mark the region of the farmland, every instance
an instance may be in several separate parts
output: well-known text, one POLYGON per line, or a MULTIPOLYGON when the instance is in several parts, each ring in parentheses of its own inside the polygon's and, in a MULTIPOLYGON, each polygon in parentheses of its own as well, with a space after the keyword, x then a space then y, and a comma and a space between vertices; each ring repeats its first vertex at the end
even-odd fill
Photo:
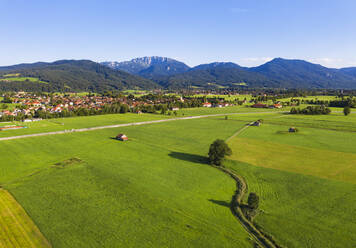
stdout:
POLYGON ((69 130, 77 128, 85 128, 108 125, 129 123, 134 122, 146 121, 162 119, 168 118, 168 116, 156 115, 143 114, 137 115, 139 114, 126 113, 128 114, 112 114, 106 115, 88 116, 69 118, 62 118, 42 120, 37 122, 28 122, 30 123, 16 122, 6 123, 2 124, 0 121, 0 126, 11 125, 23 125, 27 127, 26 129, 7 131, 0 132, 0 138, 3 137, 31 134, 37 133, 57 131, 69 130))
MULTIPOLYGON (((261 198, 260 212, 254 220, 257 226, 272 236, 281 246, 289 247, 355 247, 356 241, 352 234, 356 232, 356 209, 353 203, 356 198, 355 173, 356 155, 355 114, 346 117, 339 113, 334 113, 329 116, 298 116, 279 113, 248 113, 239 115, 229 115, 227 120, 222 116, 129 127, 124 127, 79 133, 73 133, 0 142, 0 184, 15 197, 54 247, 116 247, 120 246, 131 247, 253 247, 253 240, 231 213, 229 205, 237 185, 231 178, 218 170, 207 165, 206 156, 210 143, 218 138, 226 139, 255 119, 264 119, 261 127, 249 127, 228 142, 234 152, 225 165, 246 180, 250 192, 256 192, 261 198), (119 133, 124 133, 130 138, 126 143, 111 139, 119 133), (294 134, 286 132, 290 126, 296 126, 301 130, 294 134)), ((50 126, 41 127, 41 123, 52 122, 60 127, 63 122, 66 129, 140 121, 170 117, 161 115, 144 115, 126 114, 54 119, 38 122, 31 128, 11 132, 37 132, 58 130, 50 126)), ((215 108, 221 113, 230 112, 230 108, 215 108)), ((215 113, 198 107, 206 114, 215 113)), ((199 111, 188 114, 198 116, 199 111)))
POLYGON ((356 199, 356 183, 355 179, 356 167, 356 135, 351 127, 355 125, 355 115, 345 117, 340 114, 334 114, 330 116, 289 116, 266 119, 264 124, 260 127, 251 127, 229 142, 235 153, 230 157, 235 161, 230 161, 227 166, 232 169, 238 174, 243 176, 248 183, 250 191, 258 193, 262 198, 262 213, 255 218, 256 223, 287 247, 354 247, 356 243, 354 235, 356 229, 355 208, 352 202, 356 199), (300 133, 288 133, 287 131, 290 126, 300 127, 300 133), (316 128, 319 122, 321 128, 316 128))

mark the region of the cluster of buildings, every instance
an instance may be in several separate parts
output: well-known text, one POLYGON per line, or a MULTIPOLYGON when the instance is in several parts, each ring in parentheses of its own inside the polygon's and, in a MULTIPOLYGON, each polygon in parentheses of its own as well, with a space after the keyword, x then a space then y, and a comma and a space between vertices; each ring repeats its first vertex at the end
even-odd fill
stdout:
POLYGON ((20 113, 26 116, 32 115, 39 110, 50 113, 59 113, 65 110, 72 111, 76 109, 82 108, 99 110, 105 106, 105 105, 120 102, 120 99, 110 97, 98 96, 89 96, 67 95, 39 95, 21 92, 13 96, 12 97, 12 103, 17 105, 13 110, 4 110, 0 113, 0 117, 3 115, 14 116, 18 116, 20 113))

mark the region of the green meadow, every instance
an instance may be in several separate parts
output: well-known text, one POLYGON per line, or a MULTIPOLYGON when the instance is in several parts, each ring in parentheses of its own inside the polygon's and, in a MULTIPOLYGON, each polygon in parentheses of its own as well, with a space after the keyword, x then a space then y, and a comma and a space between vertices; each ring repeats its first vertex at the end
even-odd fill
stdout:
MULTIPOLYGON (((227 139, 253 121, 262 118, 264 123, 259 127, 249 127, 228 142, 234 154, 226 161, 225 166, 244 178, 250 192, 256 192, 260 197, 260 210, 253 223, 276 240, 282 247, 347 247, 352 248, 356 246, 356 205, 356 152, 355 113, 346 117, 339 113, 323 116, 286 115, 277 111, 272 113, 254 113, 250 110, 240 115, 229 115, 230 108, 215 108, 228 115, 228 120, 222 116, 99 130, 5 141, 0 141, 0 185, 9 191, 22 206, 53 247, 255 247, 251 237, 231 213, 230 202, 236 188, 236 182, 225 174, 207 164, 207 154, 209 146, 216 138, 227 139), (125 133, 130 141, 122 142, 112 139, 119 133, 125 133), (292 126, 299 128, 299 133, 289 133, 288 128, 292 126)), ((51 124, 61 126, 64 122, 65 129, 97 126, 165 118, 161 115, 145 115, 123 114, 47 120, 33 124, 32 131, 20 130, 30 132, 53 131, 51 124), (45 127, 34 127, 47 122, 52 123, 45 127)), ((199 115, 201 107, 188 115, 199 115)))
POLYGON ((219 108, 220 107, 209 108, 205 107, 193 108, 183 108, 177 111, 177 115, 180 116, 193 116, 200 115, 219 114, 244 113, 265 112, 279 112, 288 111, 290 110, 289 106, 288 108, 279 109, 259 108, 252 108, 248 105, 242 105, 240 106, 231 106, 219 108))
POLYGON ((7 137, 21 135, 40 133, 47 132, 68 130, 80 128, 85 128, 126 123, 146 121, 166 119, 169 117, 163 115, 143 114, 139 114, 127 113, 125 114, 117 114, 99 115, 91 116, 73 117, 67 118, 47 119, 39 121, 33 122, 19 122, 17 121, 9 123, 1 123, 0 121, 0 126, 13 125, 25 126, 26 128, 22 129, 1 131, 0 133, 0 137, 7 137))
POLYGON ((355 127, 356 115, 344 116, 340 114, 334 114, 329 116, 300 116, 284 115, 264 119, 264 123, 259 127, 250 127, 229 142, 233 153, 227 166, 243 177, 247 181, 250 192, 256 192, 261 198, 261 211, 254 222, 268 233, 275 237, 278 242, 288 247, 355 247, 356 243, 355 233, 356 229, 356 208, 353 203, 356 199, 356 133, 352 127, 355 127), (289 133, 288 129, 291 125, 299 128, 299 133, 289 133))
POLYGON ((0 156, 1 156, 0 184, 11 192, 32 218, 44 235, 54 247, 222 247, 254 247, 249 236, 232 215, 228 206, 236 186, 233 179, 204 163, 209 144, 218 137, 228 137, 245 124, 219 125, 225 121, 221 118, 208 120, 180 120, 175 122, 61 135, 57 135, 1 142, 0 156), (121 132, 127 134, 131 141, 123 142, 111 139, 121 132), (73 163, 67 163, 72 158, 76 158, 73 163))
POLYGON ((39 83, 48 84, 48 82, 46 82, 42 81, 37 78, 31 77, 12 77, 8 76, 4 78, 0 78, 0 82, 26 82, 39 83))

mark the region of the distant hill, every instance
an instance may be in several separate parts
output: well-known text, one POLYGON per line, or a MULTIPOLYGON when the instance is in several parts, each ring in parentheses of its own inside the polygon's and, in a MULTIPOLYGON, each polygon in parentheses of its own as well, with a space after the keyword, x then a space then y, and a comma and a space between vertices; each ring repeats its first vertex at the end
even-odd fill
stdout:
POLYGON ((223 68, 242 68, 242 67, 234 63, 230 62, 215 62, 207 64, 202 64, 194 67, 190 69, 191 71, 194 70, 204 70, 208 69, 223 68))
POLYGON ((3 71, 18 70, 32 68, 37 68, 45 66, 50 64, 51 63, 43 62, 37 62, 35 63, 25 63, 14 65, 8 66, 4 66, 0 67, 0 72, 3 71))
POLYGON ((277 58, 260 66, 248 69, 250 71, 259 73, 273 80, 281 82, 282 85, 289 88, 356 88, 356 78, 353 76, 346 73, 342 70, 326 68, 320 65, 301 60, 292 60, 277 58))
POLYGON ((132 60, 123 62, 102 62, 101 64, 105 65, 113 69, 125 71, 129 73, 134 74, 145 77, 150 79, 161 76, 167 76, 182 73, 191 69, 185 64, 176 60, 164 57, 153 56, 149 57, 136 58, 132 60))
POLYGON ((41 62, 32 64, 23 64, 12 66, 0 67, 0 77, 4 77, 4 75, 15 74, 25 77, 38 79, 37 81, 45 83, 36 83, 36 80, 26 81, 20 80, 16 81, 16 77, 6 79, 12 79, 11 82, 6 82, 10 80, 0 81, 0 90, 4 90, 49 91, 92 91, 115 90, 132 89, 136 88, 145 89, 150 89, 159 87, 157 84, 150 80, 118 70, 115 70, 92 61, 86 60, 62 60, 51 63, 45 63, 41 62))
POLYGON ((253 72, 248 71, 247 69, 233 63, 217 63, 206 64, 195 67, 184 73, 178 74, 172 76, 166 77, 156 78, 156 81, 161 85, 168 88, 177 88, 190 86, 203 87, 203 88, 210 87, 238 87, 242 86, 259 87, 279 87, 278 82, 271 80, 263 75, 253 72))
POLYGON ((340 71, 346 74, 356 78, 356 67, 347 67, 349 68, 344 68, 340 69, 340 71))
POLYGON ((253 87, 288 88, 329 88, 356 89, 356 68, 352 68, 336 69, 328 68, 302 60, 290 60, 277 58, 260 66, 251 68, 242 67, 236 64, 229 62, 217 62, 209 64, 202 64, 190 69, 186 72, 166 77, 154 78, 160 85, 170 88, 177 88, 190 86, 205 87, 239 87, 244 86, 253 87))

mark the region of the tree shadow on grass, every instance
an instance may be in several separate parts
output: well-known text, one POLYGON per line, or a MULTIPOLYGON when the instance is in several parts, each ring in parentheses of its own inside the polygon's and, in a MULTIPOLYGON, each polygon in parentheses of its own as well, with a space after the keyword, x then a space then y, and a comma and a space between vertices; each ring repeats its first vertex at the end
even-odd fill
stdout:
POLYGON ((230 202, 218 200, 210 199, 207 200, 215 204, 226 207, 230 207, 230 202))
POLYGON ((208 158, 200 155, 191 154, 178 152, 172 152, 168 155, 171 157, 182 160, 195 163, 206 164, 208 163, 208 158))

